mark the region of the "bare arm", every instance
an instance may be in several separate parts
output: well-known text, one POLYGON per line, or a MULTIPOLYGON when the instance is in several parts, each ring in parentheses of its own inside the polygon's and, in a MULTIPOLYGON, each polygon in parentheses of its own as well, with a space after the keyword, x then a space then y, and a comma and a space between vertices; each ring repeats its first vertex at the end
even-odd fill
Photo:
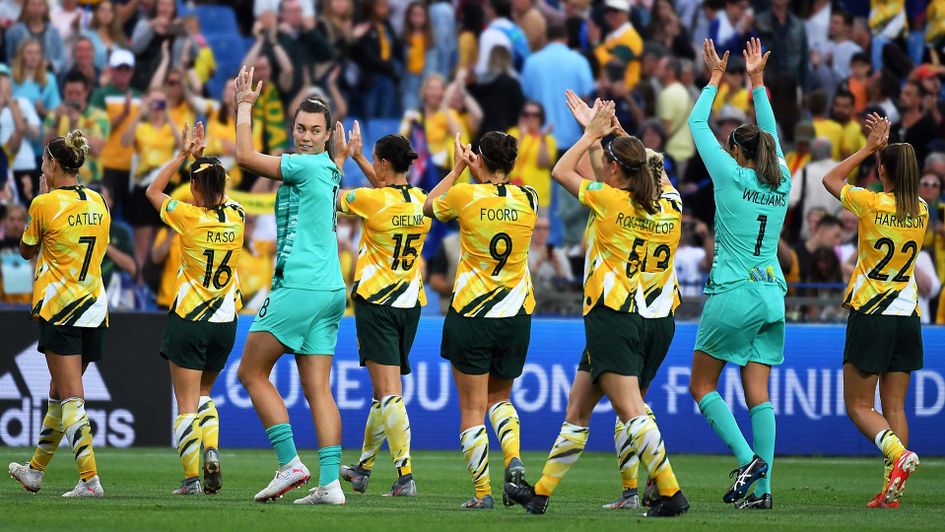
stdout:
POLYGON ((257 82, 254 89, 252 81, 254 68, 247 69, 244 65, 236 79, 236 99, 238 103, 237 114, 236 160, 241 168, 273 180, 282 180, 281 167, 281 157, 275 157, 263 154, 255 150, 253 144, 252 121, 252 109, 260 93, 262 86, 262 81, 257 82))
POLYGON ((891 125, 888 119, 880 117, 875 113, 867 117, 867 127, 871 131, 866 145, 829 171, 823 178, 823 184, 829 193, 839 200, 841 191, 845 183, 845 178, 868 157, 880 150, 886 146, 891 125))
POLYGON ((107 245, 106 252, 107 256, 122 270, 128 272, 131 276, 135 276, 137 273, 137 265, 134 258, 118 249, 115 245, 107 245))
POLYGON ((356 119, 353 124, 353 128, 349 134, 348 147, 348 152, 373 187, 378 188, 385 186, 385 183, 378 178, 375 172, 372 164, 363 153, 363 140, 359 123, 356 119))
POLYGON ((122 136, 121 141, 123 146, 129 147, 134 145, 134 139, 136 130, 139 123, 140 123, 141 117, 140 110, 126 129, 122 136))
POLYGON ((294 68, 290 59, 287 53, 274 35, 270 41, 272 47, 273 53, 280 70, 280 74, 277 83, 280 89, 286 93, 291 90, 294 74, 294 68))
POLYGON ((430 192, 427 197, 423 207, 423 212, 425 216, 434 218, 434 204, 435 200, 447 192, 455 183, 459 177, 467 167, 470 157, 474 157, 471 153, 471 146, 467 145, 463 146, 460 141, 460 136, 458 132, 454 138, 454 167, 430 192))
POLYGON ((182 134, 184 136, 177 141, 181 148, 175 157, 163 166, 155 178, 149 185, 146 190, 146 196, 149 201, 156 210, 160 211, 164 203, 169 197, 164 191, 168 183, 173 175, 178 172, 181 166, 194 151, 195 140, 199 137, 201 143, 202 141, 202 123, 198 123, 197 128, 201 130, 198 134, 191 135, 189 124, 185 123, 182 134))
POLYGON ((585 178, 577 171, 578 164, 593 143, 597 143, 605 136, 611 133, 615 128, 612 123, 614 106, 613 102, 605 102, 599 106, 579 141, 569 148, 557 163, 552 172, 552 178, 574 196, 578 198, 581 181, 585 178))
POLYGON ((160 90, 164 85, 168 69, 170 65, 170 60, 169 41, 163 41, 161 48, 161 57, 157 67, 150 81, 149 90, 160 90))

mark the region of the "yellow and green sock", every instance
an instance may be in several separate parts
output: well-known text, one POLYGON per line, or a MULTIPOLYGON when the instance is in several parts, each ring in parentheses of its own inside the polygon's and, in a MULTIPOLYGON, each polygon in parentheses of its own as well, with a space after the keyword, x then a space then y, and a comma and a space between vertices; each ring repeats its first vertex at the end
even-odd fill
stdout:
POLYGON ((358 465, 363 469, 367 471, 372 471, 376 456, 385 438, 385 424, 381 406, 381 402, 376 399, 372 401, 365 427, 362 451, 358 465))
POLYGON ((384 426, 384 432, 387 436, 390 453, 399 476, 405 476, 412 474, 412 464, 410 454, 411 432, 406 409, 402 397, 395 395, 382 397, 380 403, 384 426))
POLYGON ((468 471, 472 479, 477 499, 481 499, 485 496, 491 494, 491 483, 489 469, 489 445, 488 436, 485 425, 478 425, 461 432, 460 437, 461 447, 468 471))
POLYGON ((661 496, 672 496, 679 491, 679 486, 666 453, 662 437, 657 425, 650 417, 643 415, 628 420, 625 424, 631 444, 641 463, 646 467, 649 478, 654 479, 661 496))
POLYGON ((580 457, 586 445, 589 433, 589 428, 564 422, 557 438, 545 464, 540 480, 535 484, 535 493, 544 496, 550 496, 571 467, 580 457))
MULTIPOLYGON (((633 451, 628 434, 624 425, 617 416, 615 422, 614 442, 617 453, 618 468, 620 472, 623 488, 625 490, 638 488, 638 482, 639 459, 633 451)), ((655 422, 656 420, 655 415, 649 405, 644 402, 644 413, 655 422)))
POLYGON ((61 404, 62 422, 65 434, 72 448, 76 463, 79 469, 80 477, 83 481, 89 480, 97 475, 97 470, 93 447, 91 430, 89 420, 84 407, 84 399, 72 397, 63 400, 61 404))
POLYGON ((209 396, 201 396, 198 403, 197 420, 200 431, 202 445, 204 449, 218 449, 219 431, 219 416, 214 403, 209 396))
POLYGON ((31 468, 37 470, 44 471, 59 447, 61 441, 64 433, 63 429, 62 418, 61 402, 55 399, 49 398, 48 405, 37 445, 30 463, 31 468))
POLYGON ((891 429, 885 429, 876 434, 874 438, 874 442, 879 449, 883 454, 886 460, 894 463, 899 456, 906 450, 900 439, 895 434, 891 429))
POLYGON ((488 414, 491 424, 502 449, 504 457, 504 466, 507 467, 513 458, 520 458, 520 421, 516 410, 510 401, 500 401, 493 405, 488 410, 488 414))
POLYGON ((201 429, 197 421, 197 415, 193 413, 185 413, 177 416, 174 423, 174 433, 175 443, 184 472, 184 479, 190 479, 198 476, 199 472, 201 441, 201 429))

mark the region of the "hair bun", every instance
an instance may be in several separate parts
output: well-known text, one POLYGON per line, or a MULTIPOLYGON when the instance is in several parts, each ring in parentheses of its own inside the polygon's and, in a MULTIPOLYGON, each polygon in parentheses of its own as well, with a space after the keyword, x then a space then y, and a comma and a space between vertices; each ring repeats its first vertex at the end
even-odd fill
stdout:
POLYGON ((411 149, 406 155, 406 158, 411 162, 419 158, 419 156, 416 152, 411 149))
POLYGON ((65 145, 73 151, 77 161, 82 161, 88 154, 90 150, 90 146, 85 135, 81 130, 75 129, 66 134, 64 138, 65 145))

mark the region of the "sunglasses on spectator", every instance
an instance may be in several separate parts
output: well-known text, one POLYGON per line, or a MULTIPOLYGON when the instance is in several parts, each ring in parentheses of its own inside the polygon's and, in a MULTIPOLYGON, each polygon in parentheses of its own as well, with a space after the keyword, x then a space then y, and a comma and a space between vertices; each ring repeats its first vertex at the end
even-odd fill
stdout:
POLYGON ((181 80, 179 79, 168 79, 167 82, 167 84, 173 86, 173 85, 177 85, 181 83, 181 80))
POLYGON ((925 187, 935 188, 939 188, 941 186, 939 182, 937 181, 920 181, 920 186, 925 187))

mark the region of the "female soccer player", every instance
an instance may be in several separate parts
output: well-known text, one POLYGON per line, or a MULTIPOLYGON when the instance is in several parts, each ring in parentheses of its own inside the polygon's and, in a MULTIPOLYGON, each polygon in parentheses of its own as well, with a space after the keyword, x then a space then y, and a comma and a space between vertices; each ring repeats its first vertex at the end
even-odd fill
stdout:
POLYGON ((461 506, 470 509, 493 509, 488 454, 488 438, 483 419, 487 412, 503 451, 506 482, 524 483, 524 467, 520 458, 520 424, 517 412, 509 400, 513 382, 522 373, 530 337, 531 316, 535 303, 530 275, 527 266, 527 254, 537 215, 538 197, 530 187, 510 185, 508 177, 514 166, 517 153, 517 141, 512 137, 502 132, 488 132, 481 138, 478 155, 473 153, 470 146, 461 146, 458 135, 454 140, 454 168, 430 193, 423 206, 424 214, 445 222, 454 219, 459 221, 462 255, 457 270, 450 308, 444 322, 441 356, 451 361, 460 403, 461 446, 475 489, 475 496, 461 506), (467 165, 478 183, 454 184, 467 165))
POLYGON ((690 392, 712 428, 734 453, 739 467, 732 473, 736 481, 722 498, 726 503, 733 503, 745 497, 754 482, 761 479, 753 494, 735 506, 748 509, 772 509, 770 480, 775 441, 775 421, 773 408, 769 400, 768 385, 771 366, 783 363, 786 283, 777 256, 778 241, 786 212, 790 178, 777 137, 776 124, 763 82, 763 71, 771 51, 762 54, 760 40, 752 38, 744 52, 747 70, 753 86, 752 92, 758 126, 744 124, 732 131, 726 147, 722 148, 708 125, 711 107, 727 65, 728 51, 720 59, 710 39, 704 43, 705 61, 711 77, 690 115, 689 124, 697 148, 715 185, 715 235, 716 253, 705 291, 707 297, 697 334, 690 385, 690 392), (750 447, 741 432, 729 407, 716 391, 720 373, 727 362, 740 366, 746 402, 750 412, 755 451, 750 447))
POLYGON ((432 221, 422 213, 427 196, 423 191, 408 184, 406 174, 417 155, 406 138, 399 135, 386 135, 374 145, 373 165, 363 156, 359 129, 356 123, 348 144, 349 153, 380 188, 362 188, 341 192, 338 207, 341 212, 362 218, 362 233, 352 292, 361 365, 367 367, 373 384, 373 399, 365 428, 363 453, 356 467, 342 466, 341 474, 359 493, 366 490, 376 455, 386 435, 398 477, 387 496, 416 496, 410 456, 410 426, 402 395, 401 376, 411 373, 408 356, 415 337, 422 307, 426 302, 419 260, 432 221))
POLYGON ((163 166, 146 191, 147 198, 159 212, 162 220, 181 235, 180 244, 181 267, 178 271, 175 294, 160 353, 168 361, 178 409, 174 425, 175 442, 184 471, 184 479, 174 495, 197 495, 201 490, 198 474, 202 445, 204 465, 203 491, 208 494, 218 493, 223 486, 218 449, 219 418, 209 394, 234 345, 238 312, 242 305, 236 273, 243 241, 245 213, 240 205, 227 199, 225 192, 227 173, 218 159, 202 157, 204 142, 203 123, 198 123, 193 133, 185 122, 181 135, 180 150, 176 157, 163 166), (174 200, 162 191, 191 155, 196 158, 190 169, 190 191, 193 198, 193 205, 174 200))
POLYGON ((89 420, 84 405, 82 376, 90 362, 101 360, 102 340, 108 323, 106 294, 101 277, 101 263, 109 243, 110 215, 102 196, 78 184, 77 175, 86 160, 90 146, 81 130, 73 130, 65 136, 52 139, 43 150, 40 193, 30 205, 28 222, 20 244, 21 254, 25 260, 38 256, 33 288, 32 317, 39 322, 38 350, 45 355, 51 378, 48 406, 36 451, 29 465, 10 463, 8 472, 29 491, 35 493, 40 489, 46 467, 56 451, 64 433, 71 445, 81 478, 72 491, 65 493, 63 497, 104 497, 104 492, 97 472, 89 420))
POLYGON ((859 253, 857 263, 849 284, 843 305, 850 310, 843 360, 844 398, 848 415, 859 430, 873 440, 885 458, 883 489, 866 506, 874 508, 897 508, 907 479, 919 464, 918 456, 905 448, 910 439, 904 405, 912 372, 923 367, 923 350, 913 261, 921 247, 928 224, 928 205, 918 195, 919 170, 913 146, 903 143, 887 145, 891 122, 874 114, 867 119, 867 127, 871 129, 868 144, 846 159, 824 177, 823 182, 828 191, 840 200, 843 207, 858 216, 859 253), (878 154, 879 177, 884 190, 879 193, 845 184, 844 177, 872 154, 878 154), (882 414, 873 409, 878 380, 882 414))
POLYGON ((339 169, 342 160, 333 160, 329 145, 332 134, 331 113, 325 102, 314 99, 303 100, 294 118, 293 139, 298 153, 279 157, 264 155, 253 148, 251 119, 253 104, 259 97, 262 81, 253 86, 253 70, 244 67, 236 78, 237 122, 237 162, 244 169, 270 179, 282 181, 276 199, 277 237, 277 258, 271 293, 258 312, 248 335, 237 375, 247 390, 275 451, 280 466, 270 484, 254 496, 257 502, 271 501, 310 480, 310 473, 298 457, 286 406, 268 377, 282 353, 294 353, 304 394, 312 411, 319 446, 319 485, 313 494, 293 502, 301 504, 344 504, 345 498, 338 479, 341 453, 341 419, 330 388, 330 371, 340 322, 346 302, 335 233, 337 199, 341 176, 339 169))
POLYGON ((625 436, 633 453, 647 466, 650 476, 655 478, 661 494, 660 502, 646 514, 655 517, 669 517, 683 514, 690 507, 675 478, 657 424, 645 411, 641 390, 654 377, 673 333, 646 323, 642 313, 652 314, 645 300, 657 297, 667 309, 672 307, 676 287, 668 268, 673 249, 678 242, 681 209, 668 203, 676 194, 664 193, 665 203, 661 201, 661 172, 649 164, 645 148, 640 140, 626 135, 617 136, 604 150, 603 181, 584 179, 576 168, 589 148, 614 131, 613 102, 599 104, 581 139, 565 153, 554 168, 553 178, 592 211, 587 230, 588 249, 585 270, 584 310, 587 345, 571 392, 565 421, 546 462, 541 479, 533 486, 508 482, 504 488, 508 497, 531 513, 544 514, 554 489, 583 451, 589 434, 589 422, 592 411, 603 395, 607 395, 625 428, 625 436), (669 281, 643 294, 640 273, 646 270, 669 281))

